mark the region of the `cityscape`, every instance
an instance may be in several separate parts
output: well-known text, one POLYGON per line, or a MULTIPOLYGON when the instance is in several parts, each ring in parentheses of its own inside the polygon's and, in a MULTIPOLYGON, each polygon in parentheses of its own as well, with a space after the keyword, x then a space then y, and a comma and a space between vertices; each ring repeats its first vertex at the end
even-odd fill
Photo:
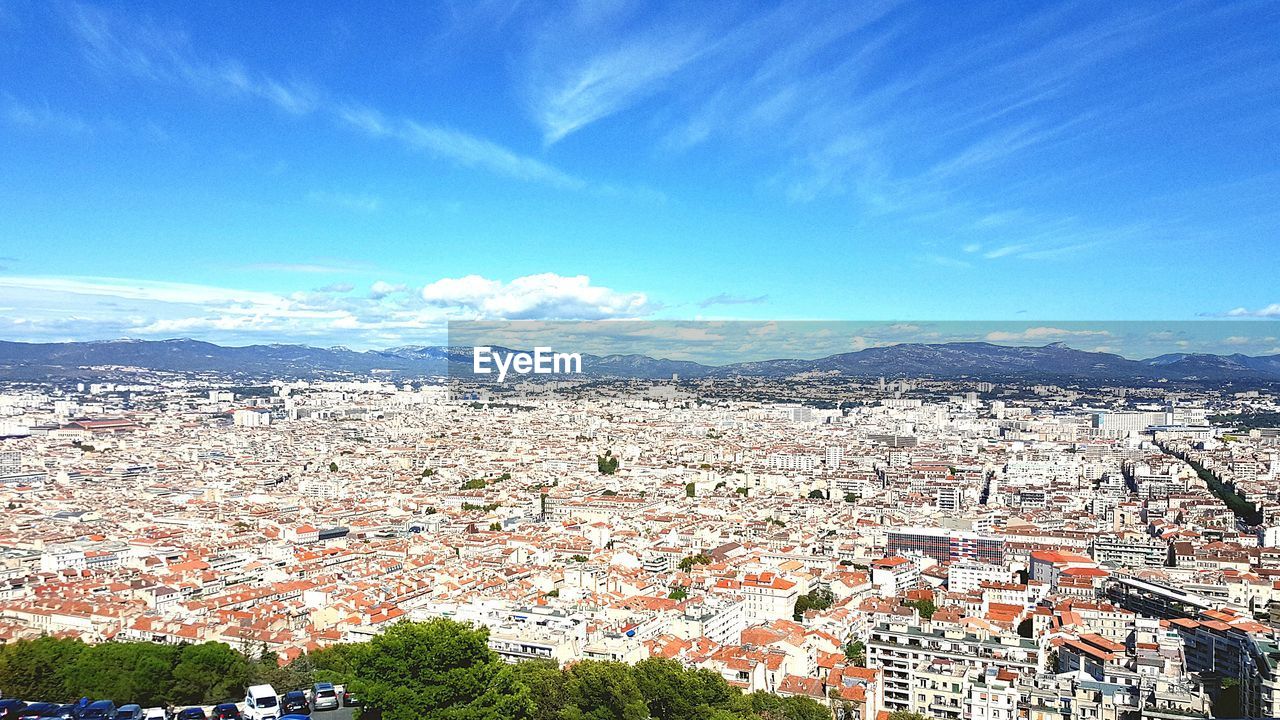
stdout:
POLYGON ((1267 1, 945 3, 905 0, 685 3, 615 0, 285 4, 0 0, 0 720, 1103 720, 1280 719, 1280 144, 1280 13, 1267 1))
POLYGON ((1280 607, 1280 402, 1276 385, 1024 383, 902 377, 639 379, 571 376, 484 385, 459 378, 242 381, 218 374, 88 366, 81 374, 113 374, 114 380, 11 381, 1 396, 0 501, 7 507, 0 631, 6 642, 70 636, 88 643, 224 644, 251 657, 269 655, 285 668, 333 645, 369 642, 399 623, 445 619, 487 629, 487 648, 506 662, 547 660, 565 668, 588 660, 634 664, 657 657, 711 673, 744 692, 808 698, 844 718, 861 720, 901 711, 934 718, 1191 717, 1280 715, 1273 612, 1280 607), (808 401, 760 400, 800 391, 808 401))

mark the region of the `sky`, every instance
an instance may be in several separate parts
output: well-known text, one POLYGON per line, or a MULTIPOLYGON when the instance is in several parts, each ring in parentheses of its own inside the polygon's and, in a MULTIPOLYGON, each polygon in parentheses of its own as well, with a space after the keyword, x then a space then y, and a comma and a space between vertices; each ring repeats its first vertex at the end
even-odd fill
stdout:
POLYGON ((1064 330, 1060 321, 1231 319, 1241 326, 1231 351, 1280 352, 1263 318, 1280 319, 1280 10, 1274 2, 931 2, 639 3, 442 2, 405 4, 0 1, 0 339, 38 341, 190 337, 228 344, 283 342, 374 348, 441 342, 447 320, 1031 320, 1064 330))

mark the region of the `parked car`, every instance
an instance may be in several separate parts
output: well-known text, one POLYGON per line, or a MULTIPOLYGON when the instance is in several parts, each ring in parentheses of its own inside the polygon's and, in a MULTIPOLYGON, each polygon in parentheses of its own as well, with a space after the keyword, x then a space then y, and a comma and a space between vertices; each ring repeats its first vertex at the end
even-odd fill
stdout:
POLYGON ((363 701, 352 691, 350 689, 344 688, 342 695, 342 703, 344 707, 359 707, 363 705, 363 701))
POLYGON ((16 717, 20 720, 37 720, 41 718, 46 718, 57 717, 57 713, 60 707, 57 703, 37 702, 28 705, 17 713, 16 717))
POLYGON ((311 710, 310 705, 304 692, 295 690, 286 692, 281 699, 281 708, 282 712, 292 714, 309 715, 311 710))
POLYGON ((207 717, 203 709, 199 707, 188 707, 179 711, 176 716, 176 720, 207 720, 207 717))
POLYGON ((56 718, 59 720, 77 720, 79 711, 78 707, 73 704, 62 704, 50 714, 43 716, 47 718, 56 718))
POLYGON ((271 685, 264 684, 249 687, 246 692, 244 714, 247 720, 278 720, 280 713, 278 695, 271 685))
POLYGON ((338 694, 334 685, 330 683, 321 682, 314 685, 311 692, 312 704, 315 710, 328 710, 337 709, 339 706, 338 694))
POLYGON ((113 701, 109 700, 99 700, 89 704, 77 717, 81 720, 115 720, 117 709, 113 701))
POLYGON ((141 707, 136 704, 129 704, 119 708, 116 713, 115 720, 143 720, 143 712, 141 707))
POLYGON ((144 720, 169 720, 169 714, 166 708, 158 707, 152 707, 154 708, 149 708, 144 711, 144 720))
POLYGON ((243 720, 242 715, 238 707, 232 703, 224 703, 216 706, 212 709, 211 720, 243 720))
POLYGON ((278 720, 310 720, 310 717, 308 715, 294 714, 288 714, 279 718, 278 720))

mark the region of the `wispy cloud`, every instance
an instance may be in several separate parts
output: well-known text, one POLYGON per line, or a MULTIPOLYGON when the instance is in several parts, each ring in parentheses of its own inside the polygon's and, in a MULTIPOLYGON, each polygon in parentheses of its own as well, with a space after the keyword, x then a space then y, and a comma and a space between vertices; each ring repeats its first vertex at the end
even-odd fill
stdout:
POLYGON ((743 296, 733 295, 726 293, 721 293, 701 300, 697 304, 699 307, 704 308, 720 305, 743 305, 762 304, 768 301, 769 296, 765 294, 754 296, 743 296))
POLYGON ((28 130, 39 131, 49 131, 65 135, 79 136, 92 134, 92 126, 79 116, 53 108, 48 102, 22 102, 10 96, 5 96, 2 111, 0 115, 7 124, 28 130))
POLYGON ((369 194, 326 191, 313 191, 307 194, 307 199, 311 202, 335 207, 361 213, 373 213, 378 211, 382 205, 381 197, 369 194))
POLYGON ((331 274, 346 273, 361 270, 367 270, 368 266, 359 263, 345 262, 256 262, 240 266, 243 270, 257 271, 314 274, 331 274))
MULTIPOLYGON (((578 58, 557 68, 547 68, 544 61, 535 61, 529 91, 532 110, 547 143, 554 143, 587 125, 613 114, 656 92, 667 78, 694 62, 702 52, 706 42, 698 32, 667 26, 627 40, 620 45, 578 58)), ((560 27, 545 43, 561 51, 566 45, 560 27)))
POLYGON ((372 107, 351 100, 335 98, 313 83, 283 80, 250 68, 235 59, 214 57, 198 52, 184 33, 159 27, 154 22, 129 19, 110 11, 84 4, 70 4, 66 17, 89 62, 104 72, 122 72, 144 80, 180 86, 221 97, 238 97, 263 101, 294 116, 321 113, 343 128, 353 128, 370 137, 394 137, 406 146, 456 164, 518 180, 541 183, 568 189, 582 189, 588 184, 538 159, 522 154, 490 140, 453 128, 404 118, 389 119, 372 107))
POLYGON ((941 267, 956 269, 969 269, 973 267, 972 263, 968 261, 934 253, 926 253, 920 257, 924 262, 941 267))

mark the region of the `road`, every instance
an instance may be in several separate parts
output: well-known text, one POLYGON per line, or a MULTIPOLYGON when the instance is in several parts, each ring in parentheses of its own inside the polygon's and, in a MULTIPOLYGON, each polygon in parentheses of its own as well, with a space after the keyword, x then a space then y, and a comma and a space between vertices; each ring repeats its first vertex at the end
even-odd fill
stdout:
POLYGON ((354 720, 357 712, 360 708, 353 708, 343 707, 334 710, 324 711, 313 711, 311 717, 315 720, 354 720))

